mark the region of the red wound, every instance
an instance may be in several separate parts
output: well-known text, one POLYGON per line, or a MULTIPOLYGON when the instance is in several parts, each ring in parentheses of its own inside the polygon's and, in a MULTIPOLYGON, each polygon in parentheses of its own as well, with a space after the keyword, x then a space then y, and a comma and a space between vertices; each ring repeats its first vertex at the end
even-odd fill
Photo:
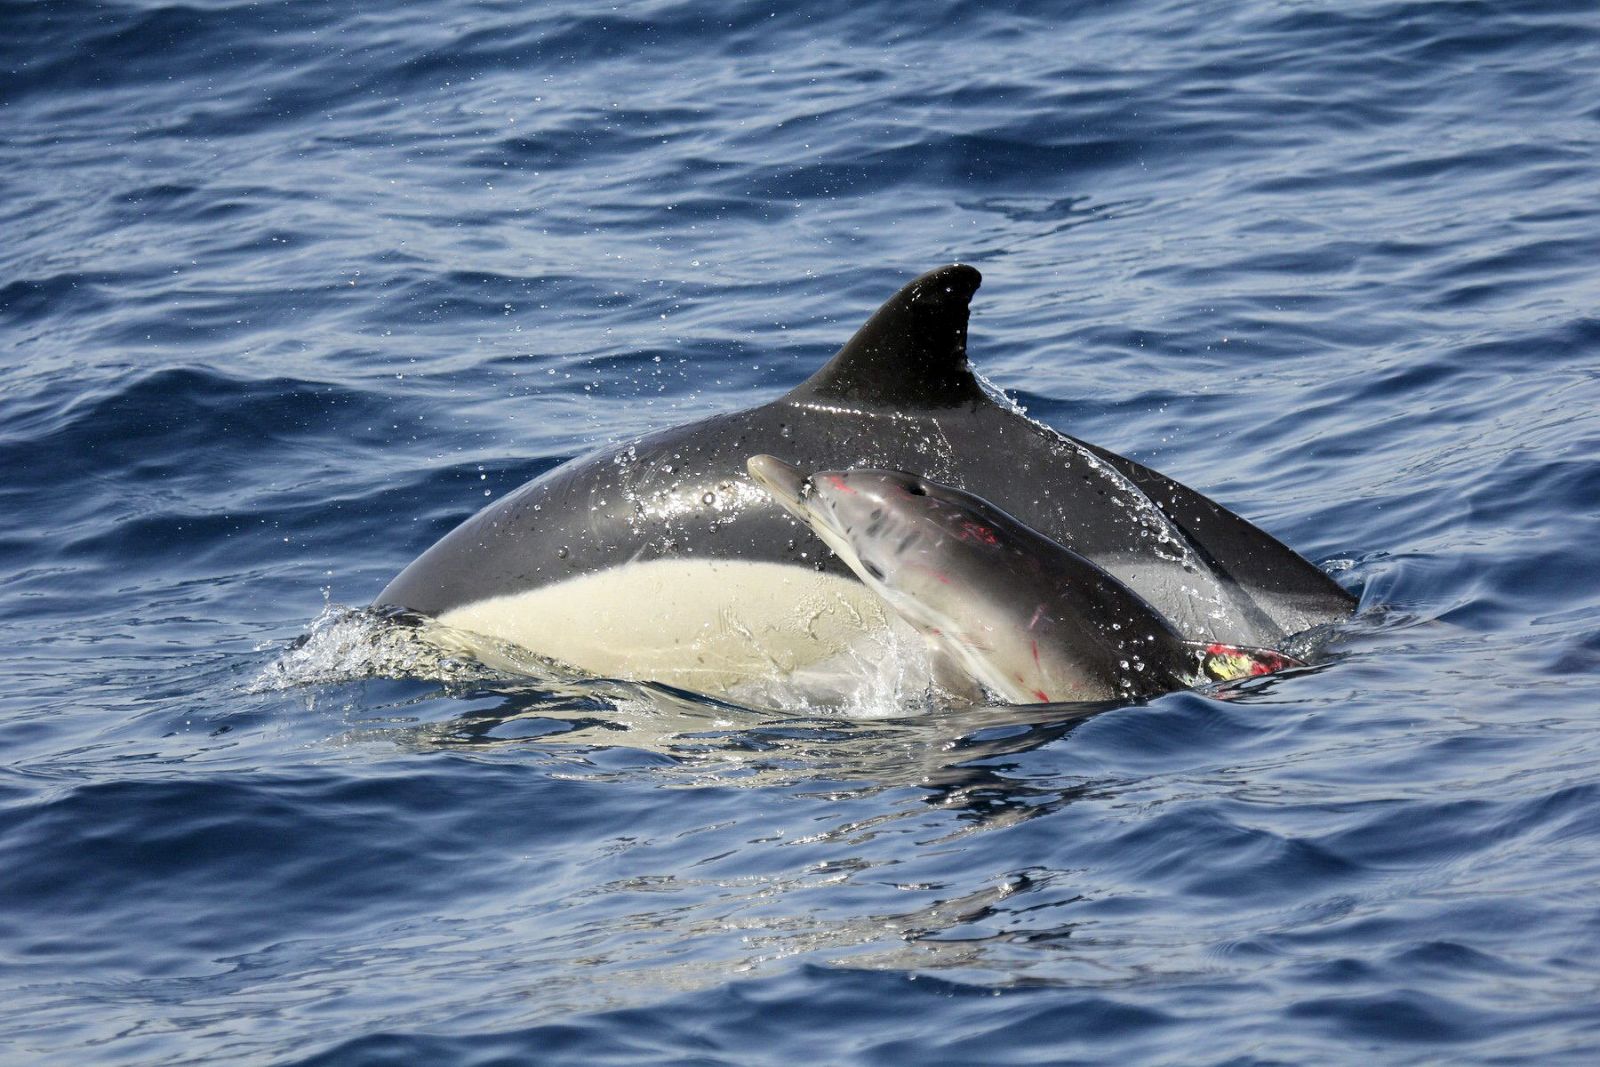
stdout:
POLYGON ((1220 643, 1213 643, 1206 646, 1202 660, 1202 669, 1212 679, 1225 681, 1274 673, 1292 667, 1305 666, 1302 661, 1269 649, 1243 647, 1220 643))

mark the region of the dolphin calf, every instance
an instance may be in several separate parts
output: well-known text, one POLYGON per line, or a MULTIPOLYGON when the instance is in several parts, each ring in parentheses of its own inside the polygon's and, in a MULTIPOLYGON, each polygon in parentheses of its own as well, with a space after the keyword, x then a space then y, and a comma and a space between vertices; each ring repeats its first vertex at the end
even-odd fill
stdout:
POLYGON ((978 698, 971 681, 1012 704, 1139 699, 1200 683, 1263 674, 1301 663, 1272 650, 1187 640, 1141 596, 1078 553, 1049 539, 978 497, 903 471, 865 469, 810 474, 766 454, 748 460, 749 473, 787 510, 808 524, 845 564, 930 643, 937 683, 948 690, 978 698))
POLYGON ((813 375, 770 403, 658 431, 569 461, 482 509, 425 551, 382 590, 374 603, 420 611, 456 628, 511 642, 594 674, 660 681, 716 694, 752 677, 780 674, 850 651, 864 634, 884 631, 892 622, 884 603, 747 476, 744 462, 754 453, 772 453, 812 470, 863 467, 913 470, 984 498, 1052 541, 1068 547, 1138 594, 1189 639, 1255 646, 1273 646, 1287 634, 1349 615, 1355 601, 1323 572, 1261 530, 1202 495, 1147 467, 1039 424, 992 395, 973 374, 967 359, 968 305, 981 280, 977 269, 956 263, 919 276, 896 293, 813 375))

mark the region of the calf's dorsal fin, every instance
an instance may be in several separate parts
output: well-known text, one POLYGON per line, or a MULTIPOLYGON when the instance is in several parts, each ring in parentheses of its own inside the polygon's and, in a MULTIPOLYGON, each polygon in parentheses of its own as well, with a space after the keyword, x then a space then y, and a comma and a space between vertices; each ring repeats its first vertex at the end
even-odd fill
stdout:
POLYGON ((784 398, 796 402, 843 403, 877 407, 916 408, 950 408, 987 399, 968 366, 966 346, 970 299, 982 281, 977 269, 963 264, 953 264, 928 272, 908 283, 880 307, 824 366, 784 398))

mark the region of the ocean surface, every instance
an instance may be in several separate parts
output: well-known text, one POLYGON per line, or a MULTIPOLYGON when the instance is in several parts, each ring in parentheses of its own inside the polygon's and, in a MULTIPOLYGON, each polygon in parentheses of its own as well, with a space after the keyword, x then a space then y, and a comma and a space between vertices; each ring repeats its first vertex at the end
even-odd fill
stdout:
POLYGON ((747 3, 718 0, 582 4, 0 0, 0 1061, 9 1064, 1590 1064, 1600 1057, 1600 22, 1592 2, 747 3), (904 280, 956 259, 984 272, 970 328, 973 364, 1038 420, 1156 467, 1249 517, 1329 571, 1362 602, 1319 668, 1112 710, 958 708, 867 694, 851 709, 745 707, 650 685, 552 680, 424 653, 407 629, 361 610, 407 562, 475 509, 566 459, 644 431, 775 397, 807 376, 904 280))

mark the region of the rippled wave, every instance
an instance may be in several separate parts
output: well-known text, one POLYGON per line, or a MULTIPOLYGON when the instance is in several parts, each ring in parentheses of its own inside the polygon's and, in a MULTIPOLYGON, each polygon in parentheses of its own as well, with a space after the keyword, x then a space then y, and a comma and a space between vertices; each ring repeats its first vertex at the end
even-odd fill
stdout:
POLYGON ((1593 1062, 1600 856, 1600 598, 1594 562, 1600 489, 1600 203, 1594 198, 1600 27, 1585 3, 1046 4, 592 5, 85 2, 0 0, 0 391, 0 636, 10 669, 0 699, 0 1041, 19 1061, 88 1063, 1018 1063, 1593 1062), (1123 708, 949 709, 886 686, 852 709, 714 700, 660 686, 576 678, 515 649, 464 654, 452 636, 360 609, 407 561, 479 506, 596 444, 777 395, 809 374, 903 279, 956 258, 984 271, 970 333, 976 366, 1038 419, 1167 471, 1266 527, 1361 595, 1362 609, 1317 668, 1123 708))

